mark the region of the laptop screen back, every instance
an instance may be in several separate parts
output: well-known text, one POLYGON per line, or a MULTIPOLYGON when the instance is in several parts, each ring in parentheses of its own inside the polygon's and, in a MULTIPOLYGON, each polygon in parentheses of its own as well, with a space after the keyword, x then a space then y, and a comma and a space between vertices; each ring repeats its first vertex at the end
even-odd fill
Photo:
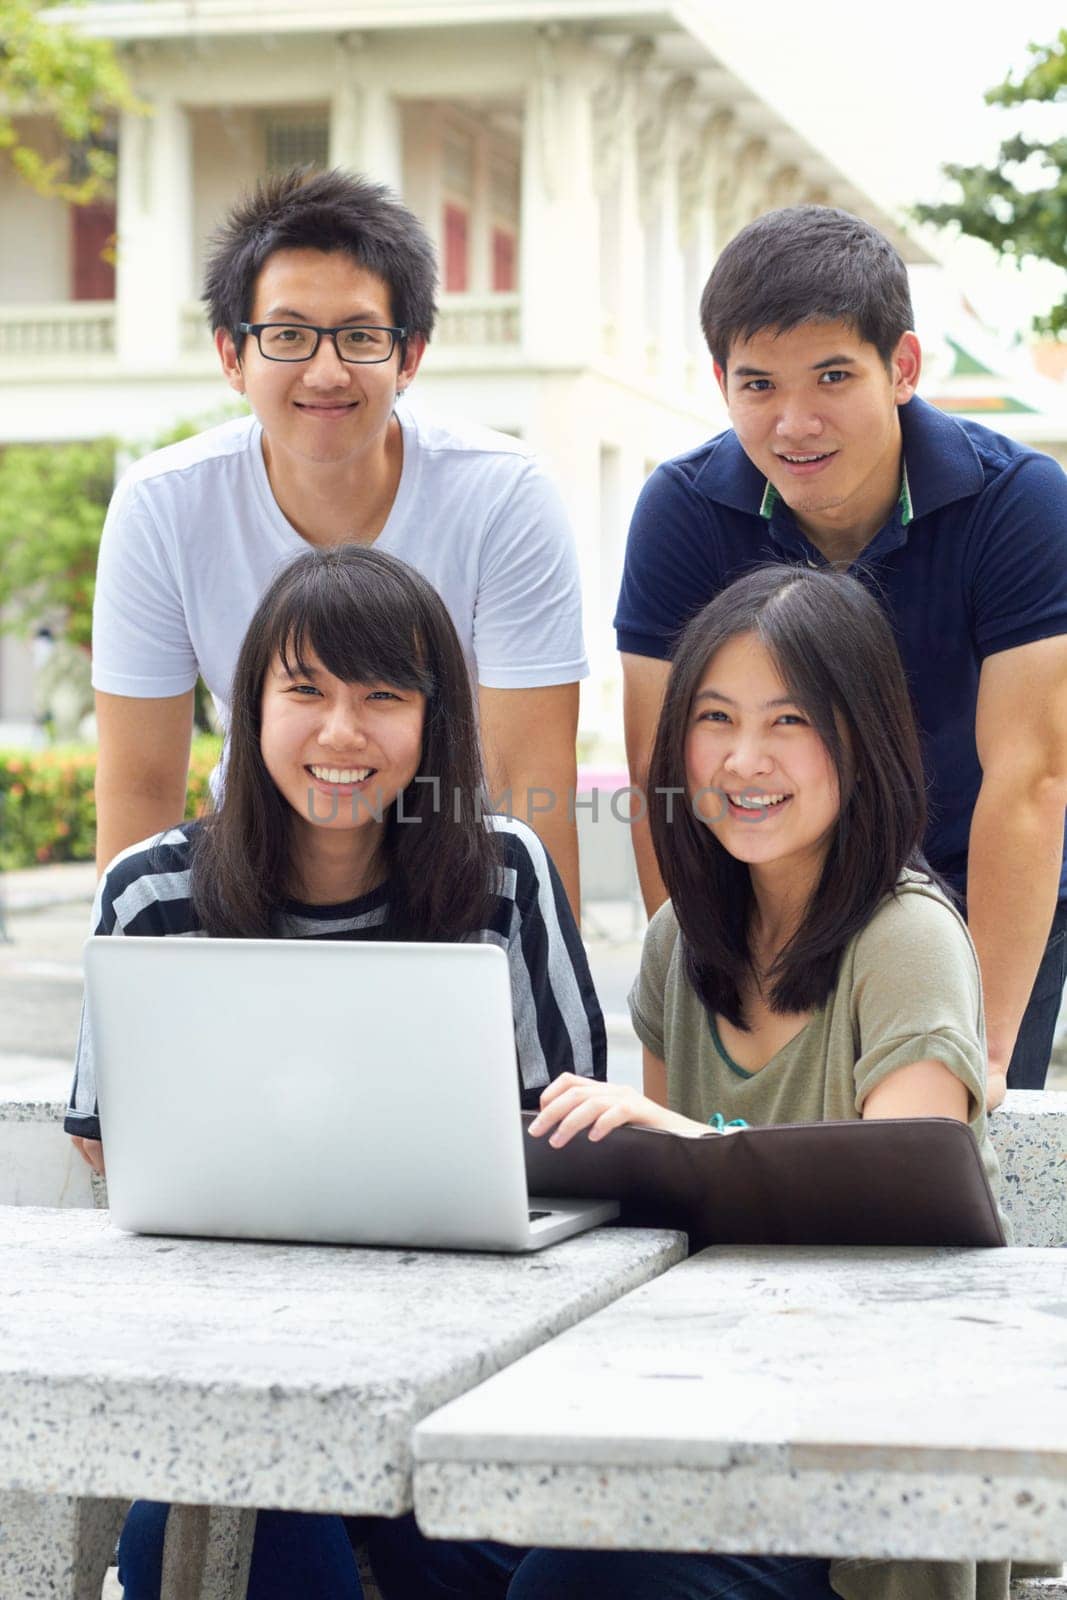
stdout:
POLYGON ((508 962, 497 946, 295 941, 93 938, 85 945, 86 996, 93 1039, 112 1217, 118 1226, 138 1231, 299 1240, 509 1249, 517 1247, 529 1232, 508 962))

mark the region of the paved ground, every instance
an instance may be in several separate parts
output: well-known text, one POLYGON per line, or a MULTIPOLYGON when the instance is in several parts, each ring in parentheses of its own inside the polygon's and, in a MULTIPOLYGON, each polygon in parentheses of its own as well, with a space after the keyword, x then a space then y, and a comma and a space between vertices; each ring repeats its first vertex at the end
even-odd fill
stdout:
MULTIPOLYGON (((81 948, 87 932, 94 877, 92 866, 77 864, 2 875, 3 905, 8 941, 0 944, 0 1098, 67 1098, 81 1004, 81 948)), ((629 905, 599 902, 586 913, 585 934, 594 980, 608 1023, 610 1078, 640 1084, 640 1047, 630 1027, 625 999, 640 959, 640 933, 629 905)), ((1058 1045, 1048 1086, 1067 1091, 1067 1006, 1060 1018, 1058 1045)))

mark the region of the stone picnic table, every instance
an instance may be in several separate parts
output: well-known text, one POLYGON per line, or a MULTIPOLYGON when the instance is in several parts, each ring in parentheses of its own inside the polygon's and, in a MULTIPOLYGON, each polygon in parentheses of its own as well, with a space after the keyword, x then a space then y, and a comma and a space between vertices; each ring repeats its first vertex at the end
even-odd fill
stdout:
POLYGON ((421 1423, 415 1432, 415 1509, 422 1530, 433 1537, 493 1538, 516 1544, 914 1559, 1061 1561, 1067 1554, 1067 1251, 1060 1249, 847 1249, 719 1247, 705 1251, 559 1337, 421 1423))
MULTIPOLYGON (((427 1413, 685 1257, 684 1236, 663 1231, 600 1228, 540 1252, 514 1256, 130 1236, 111 1227, 106 1212, 0 1206, 0 1491, 53 1496, 149 1498, 199 1507, 253 1507, 395 1515, 411 1509, 412 1426, 427 1413)), ((176 1578, 169 1593, 201 1592, 176 1578)))

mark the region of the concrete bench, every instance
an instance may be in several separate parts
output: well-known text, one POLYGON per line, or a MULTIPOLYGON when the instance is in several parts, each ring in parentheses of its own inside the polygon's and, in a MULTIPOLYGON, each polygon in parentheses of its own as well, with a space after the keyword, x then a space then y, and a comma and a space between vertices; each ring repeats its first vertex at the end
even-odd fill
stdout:
MULTIPOLYGON (((99 1600, 101 1586, 126 1509, 125 1502, 19 1494, 0 1496, 0 1596, 25 1592, 25 1571, 48 1572, 45 1593, 57 1600, 99 1600)), ((1067 1246, 1067 1093, 1012 1092, 991 1119, 991 1134, 1003 1167, 1003 1206, 1012 1223, 1017 1245, 1032 1247, 1067 1246)), ((106 1206, 106 1184, 92 1174, 60 1130, 64 1107, 53 1102, 0 1102, 0 1205, 106 1206)), ((1013 1585, 1013 1600, 1067 1600, 1067 1581, 1034 1579, 1013 1585)), ((220 1589, 211 1600, 237 1600, 220 1589)), ((239 1543, 248 1538, 246 1521, 239 1543)))
POLYGON ((498 1539, 518 1547, 543 1540, 584 1550, 713 1551, 907 1561, 1057 1563, 1067 1554, 1067 1347, 1062 1334, 1066 1259, 1061 1249, 866 1248, 717 1246, 696 1255, 575 1326, 439 1410, 415 1429, 415 1504, 419 1525, 433 1539, 498 1539), (872 1351, 884 1353, 890 1382, 872 1381, 872 1351))
POLYGON ((1067 1246, 1067 1092, 1011 1091, 989 1121, 990 1136, 998 1154, 1003 1178, 1002 1207, 1013 1225, 1016 1245, 1032 1248, 1067 1246))
MULTIPOLYGON (((38 1574, 41 1594, 60 1600, 99 1600, 102 1584, 128 1507, 126 1501, 19 1493, 0 1496, 0 1596, 17 1595, 30 1600, 26 1574, 38 1574)), ((60 1207, 107 1207, 106 1183, 92 1172, 60 1128, 65 1107, 56 1103, 0 1101, 0 1204, 60 1207)))

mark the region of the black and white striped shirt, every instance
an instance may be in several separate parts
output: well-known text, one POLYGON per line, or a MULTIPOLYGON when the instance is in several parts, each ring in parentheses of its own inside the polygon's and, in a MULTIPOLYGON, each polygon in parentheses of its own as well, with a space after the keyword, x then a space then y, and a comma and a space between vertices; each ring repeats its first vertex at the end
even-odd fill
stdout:
MULTIPOLYGON (((606 1040, 604 1024, 581 939, 554 866, 537 836, 519 820, 494 815, 486 820, 502 835, 503 863, 498 869, 497 899, 486 926, 466 938, 471 942, 498 944, 508 955, 521 1097, 524 1108, 536 1107, 541 1089, 565 1070, 603 1080, 606 1075, 606 1040)), ((178 937, 203 936, 190 897, 191 844, 199 825, 191 821, 125 851, 113 861, 98 888, 91 929, 95 935, 178 937)), ((334 906, 286 902, 275 912, 273 932, 279 939, 371 939, 388 912, 387 882, 363 897, 334 906)), ((101 1138, 88 1016, 83 1010, 72 1095, 65 1122, 66 1132, 94 1139, 101 1138)))

